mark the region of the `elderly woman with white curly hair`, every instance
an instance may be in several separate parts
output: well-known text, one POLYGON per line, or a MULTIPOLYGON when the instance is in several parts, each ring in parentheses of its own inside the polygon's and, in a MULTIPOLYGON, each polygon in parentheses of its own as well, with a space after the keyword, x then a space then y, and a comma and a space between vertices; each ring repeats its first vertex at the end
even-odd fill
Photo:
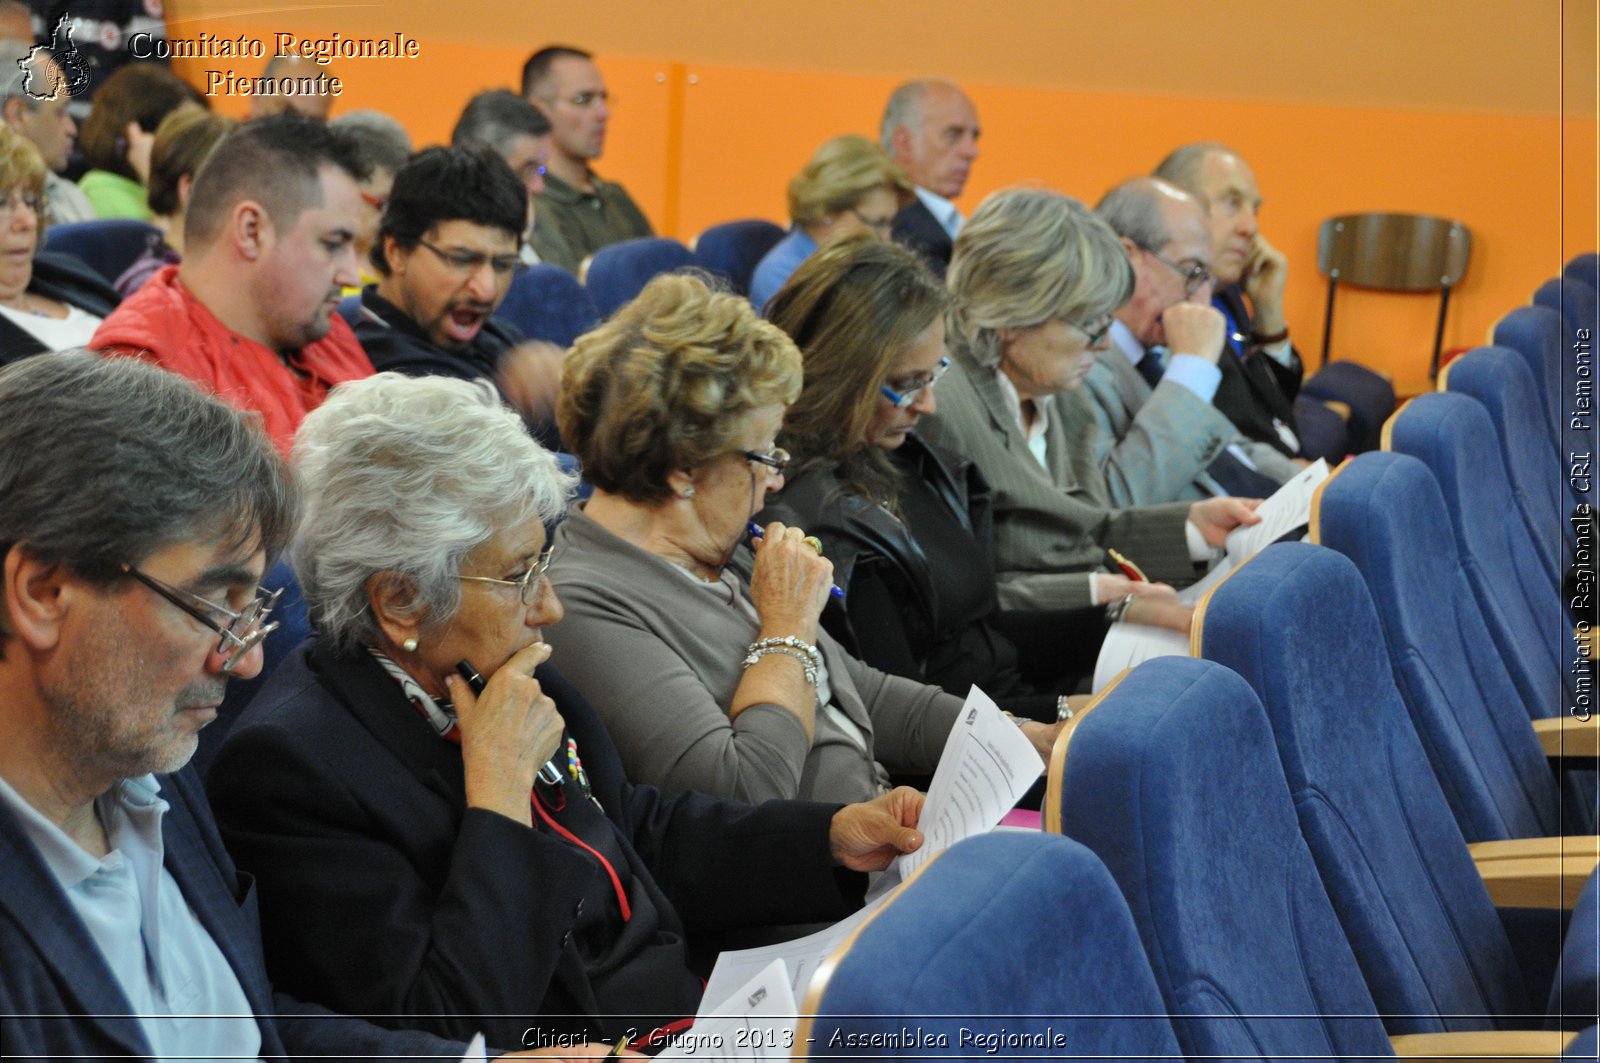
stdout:
POLYGON ((866 805, 774 804, 759 808, 690 794, 672 800, 626 781, 609 737, 581 696, 549 668, 541 629, 562 619, 562 607, 548 581, 545 522, 560 512, 569 480, 484 384, 383 374, 341 387, 299 429, 293 463, 303 501, 291 552, 317 634, 279 666, 225 742, 209 775, 212 799, 230 851, 257 877, 268 967, 283 990, 346 1011, 465 1038, 478 1029, 501 1046, 612 1041, 628 1030, 669 1029, 696 1011, 701 987, 685 953, 688 933, 836 919, 859 903, 865 875, 916 845, 920 795, 903 788, 866 805))

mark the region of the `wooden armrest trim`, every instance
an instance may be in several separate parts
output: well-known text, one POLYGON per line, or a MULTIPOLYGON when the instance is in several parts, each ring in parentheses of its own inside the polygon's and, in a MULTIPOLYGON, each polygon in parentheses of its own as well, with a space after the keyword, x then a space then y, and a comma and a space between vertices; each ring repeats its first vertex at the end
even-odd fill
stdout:
POLYGON ((1585 884, 1600 860, 1592 854, 1520 859, 1488 860, 1477 865, 1492 902, 1498 907, 1514 907, 1556 909, 1572 909, 1585 884))
POLYGON ((1591 715, 1587 721, 1568 715, 1564 716, 1533 720, 1533 728, 1547 757, 1600 757, 1600 715, 1591 715))
POLYGON ((1469 844, 1468 848, 1475 861, 1482 862, 1490 860, 1540 858, 1590 855, 1600 858, 1600 835, 1558 836, 1491 841, 1469 844))
POLYGON ((1396 1057, 1419 1063, 1435 1060, 1480 1059, 1485 1057, 1530 1060, 1559 1060, 1566 1046, 1578 1035, 1574 1032, 1566 1031, 1517 1030, 1513 1031, 1480 1031, 1403 1035, 1390 1037, 1396 1057))

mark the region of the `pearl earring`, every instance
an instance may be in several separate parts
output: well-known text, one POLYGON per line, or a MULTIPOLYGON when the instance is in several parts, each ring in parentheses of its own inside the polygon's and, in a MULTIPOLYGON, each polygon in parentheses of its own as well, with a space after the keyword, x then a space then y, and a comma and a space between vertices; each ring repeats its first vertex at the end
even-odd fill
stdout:
POLYGON ((418 641, 414 638, 406 638, 402 644, 402 648, 407 652, 415 652, 418 647, 418 641))
POLYGON ((691 486, 685 489, 682 494, 682 497, 686 499, 693 497, 695 494, 695 488, 691 486))

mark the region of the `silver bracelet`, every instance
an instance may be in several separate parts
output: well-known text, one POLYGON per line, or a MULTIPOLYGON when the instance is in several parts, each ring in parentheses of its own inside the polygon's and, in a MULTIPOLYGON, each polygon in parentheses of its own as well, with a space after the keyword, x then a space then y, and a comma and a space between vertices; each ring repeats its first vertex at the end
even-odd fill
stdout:
POLYGON ((818 673, 807 656, 799 650, 785 646, 761 646, 753 645, 743 663, 746 669, 758 663, 762 657, 772 654, 779 654, 793 658, 802 666, 807 683, 816 688, 818 673))
POLYGON ((1062 695, 1058 697, 1056 705, 1057 709, 1057 721, 1064 721, 1072 719, 1074 715, 1074 711, 1070 703, 1070 699, 1068 695, 1062 695))
POLYGON ((1109 622, 1114 623, 1122 621, 1133 599, 1133 594, 1128 594, 1107 606, 1106 615, 1109 622))
POLYGON ((747 649, 754 654, 758 649, 784 647, 804 653, 814 671, 820 671, 823 666, 821 654, 814 645, 792 635, 788 636, 765 638, 752 643, 747 649))

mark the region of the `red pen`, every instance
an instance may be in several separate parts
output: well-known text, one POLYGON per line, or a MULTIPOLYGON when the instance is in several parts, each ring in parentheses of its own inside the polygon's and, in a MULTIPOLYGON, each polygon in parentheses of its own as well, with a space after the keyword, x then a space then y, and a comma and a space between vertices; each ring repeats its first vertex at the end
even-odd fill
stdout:
POLYGON ((1145 573, 1134 563, 1115 549, 1108 548, 1107 553, 1114 565, 1128 578, 1136 582, 1150 582, 1145 573))

